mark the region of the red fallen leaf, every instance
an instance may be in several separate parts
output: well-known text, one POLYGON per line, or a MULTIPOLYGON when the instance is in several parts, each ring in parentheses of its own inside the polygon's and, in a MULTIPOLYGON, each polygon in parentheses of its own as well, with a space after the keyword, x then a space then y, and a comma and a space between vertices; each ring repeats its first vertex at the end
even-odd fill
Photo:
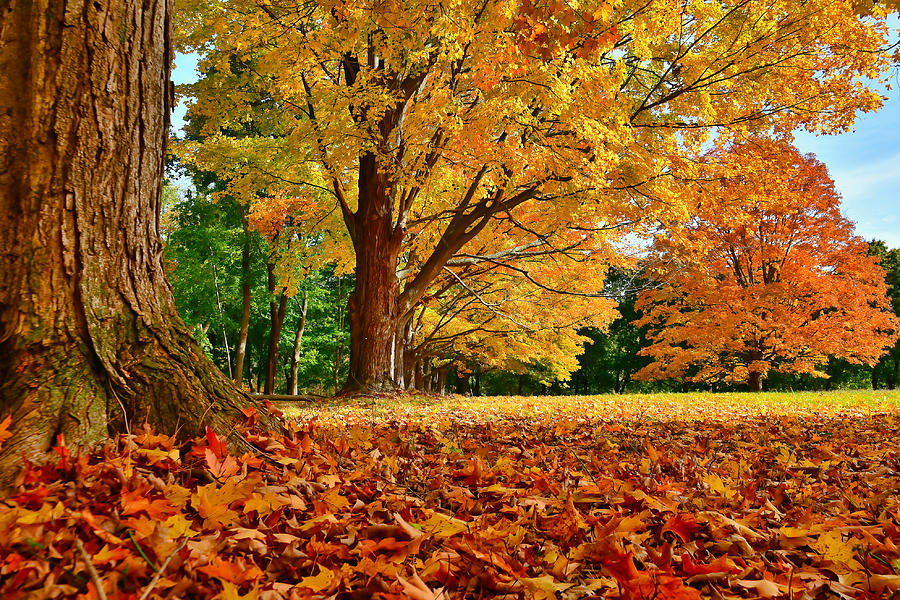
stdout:
POLYGON ((693 515, 681 513, 671 517, 661 529, 661 533, 665 533, 666 531, 670 531, 680 538, 682 542, 686 543, 693 539, 695 534, 703 527, 697 523, 693 515))
POLYGON ((242 408, 241 411, 247 419, 247 426, 253 426, 258 423, 259 415, 257 409, 254 407, 242 408))
POLYGON ((670 575, 644 573, 641 577, 626 584, 622 583, 623 593, 622 600, 645 600, 652 598, 671 600, 700 600, 701 596, 699 590, 685 585, 681 579, 670 575))
POLYGON ((695 563, 688 553, 682 554, 682 569, 685 574, 689 576, 701 574, 739 572, 739 570, 729 566, 728 561, 726 556, 721 556, 711 563, 707 564, 699 563, 695 563))
POLYGON ((9 570, 14 571, 18 571, 20 567, 22 561, 24 557, 16 552, 13 552, 6 557, 4 561, 9 567, 9 570))
POLYGON ((629 553, 621 554, 614 559, 603 559, 602 563, 613 577, 622 584, 626 583, 637 578, 639 573, 633 561, 633 555, 630 551, 629 553))
POLYGON ((121 497, 122 515, 130 515, 144 512, 150 517, 154 519, 164 519, 178 512, 178 508, 172 505, 170 501, 164 498, 159 498, 151 501, 147 496, 151 488, 143 486, 130 491, 124 492, 121 497))
POLYGON ((266 408, 267 412, 271 415, 278 418, 282 417, 284 413, 277 408, 273 403, 268 400, 264 400, 263 404, 266 408))
POLYGON ((61 458, 57 466, 60 469, 68 469, 69 466, 70 450, 66 447, 64 435, 61 433, 57 435, 57 441, 52 450, 60 456, 61 458))
POLYGON ((207 426, 206 429, 206 436, 209 448, 218 458, 224 458, 227 454, 227 446, 221 442, 213 430, 207 426))
POLYGON ((209 469, 212 474, 217 477, 227 477, 233 475, 239 471, 240 467, 232 456, 224 456, 224 460, 220 460, 221 456, 216 454, 211 448, 206 448, 204 453, 206 462, 209 469))
POLYGON ((480 457, 476 456, 468 461, 467 466, 461 469, 454 470, 453 475, 455 477, 460 477, 465 478, 466 483, 474 483, 480 481, 483 473, 483 463, 480 457))

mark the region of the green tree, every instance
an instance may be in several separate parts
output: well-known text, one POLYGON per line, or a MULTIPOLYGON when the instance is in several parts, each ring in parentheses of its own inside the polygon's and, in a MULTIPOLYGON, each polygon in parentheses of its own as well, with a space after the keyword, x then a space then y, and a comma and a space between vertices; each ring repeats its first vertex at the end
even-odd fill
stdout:
MULTIPOLYGON (((869 253, 879 258, 881 267, 885 270, 889 294, 894 313, 900 316, 900 248, 889 249, 884 241, 873 240, 869 245, 869 253)), ((872 373, 872 384, 874 388, 883 387, 895 390, 900 380, 900 340, 898 340, 888 352, 875 366, 872 373)))

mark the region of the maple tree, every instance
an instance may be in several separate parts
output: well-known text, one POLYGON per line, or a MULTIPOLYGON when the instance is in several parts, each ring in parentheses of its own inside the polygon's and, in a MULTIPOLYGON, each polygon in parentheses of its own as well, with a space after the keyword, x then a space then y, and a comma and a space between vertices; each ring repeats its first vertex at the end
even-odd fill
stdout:
POLYGON ((161 430, 189 436, 203 431, 204 423, 227 435, 250 403, 204 355, 177 314, 163 266, 159 216, 165 148, 171 99, 167 83, 171 58, 170 2, 66 2, 54 0, 39 5, 18 0, 4 5, 0 41, 0 244, 4 249, 0 256, 0 418, 13 417, 13 434, 0 451, 0 486, 21 464, 22 452, 32 457, 48 450, 60 433, 73 442, 89 444, 148 421, 161 430))
POLYGON ((642 379, 681 377, 688 381, 715 381, 748 382, 751 390, 759 390, 769 370, 826 377, 822 369, 830 356, 872 366, 900 333, 900 321, 894 316, 886 292, 885 273, 867 253, 867 244, 853 232, 853 225, 840 214, 840 199, 824 165, 785 142, 756 138, 708 153, 704 160, 718 173, 723 169, 731 175, 685 186, 692 216, 679 235, 663 235, 655 241, 653 259, 660 288, 642 293, 637 306, 644 314, 636 323, 650 328, 651 344, 640 352, 655 359, 635 375, 642 379))
POLYGON ((458 373, 465 373, 471 363, 483 371, 498 369, 524 374, 530 367, 540 365, 547 381, 565 381, 578 366, 576 357, 581 351, 585 338, 578 332, 587 326, 605 327, 615 313, 615 302, 601 294, 569 295, 556 293, 557 289, 598 289, 603 287, 604 273, 593 260, 584 260, 577 256, 559 256, 546 263, 538 253, 528 267, 528 278, 502 261, 480 261, 465 257, 453 259, 414 311, 399 340, 407 346, 402 353, 407 372, 393 379, 427 391, 432 362, 439 362, 443 368, 454 367, 458 373))
POLYGON ((356 285, 349 302, 351 340, 348 391, 391 389, 400 358, 395 340, 451 261, 463 255, 480 262, 499 261, 511 269, 541 256, 581 252, 603 271, 610 254, 591 254, 617 226, 684 209, 682 202, 672 195, 670 173, 692 167, 679 159, 696 155, 712 135, 753 128, 836 130, 851 125, 855 111, 875 109, 881 100, 860 78, 878 78, 889 62, 884 51, 886 9, 880 5, 861 15, 849 3, 740 0, 712 5, 630 1, 571 5, 553 0, 512 2, 465 0, 448 9, 438 0, 408 0, 378 3, 335 1, 307 3, 224 0, 183 2, 181 47, 199 52, 203 78, 186 88, 200 135, 178 148, 183 160, 219 173, 243 202, 266 195, 309 199, 331 208, 334 221, 342 223, 355 261, 356 285), (256 135, 230 135, 251 125, 256 135))

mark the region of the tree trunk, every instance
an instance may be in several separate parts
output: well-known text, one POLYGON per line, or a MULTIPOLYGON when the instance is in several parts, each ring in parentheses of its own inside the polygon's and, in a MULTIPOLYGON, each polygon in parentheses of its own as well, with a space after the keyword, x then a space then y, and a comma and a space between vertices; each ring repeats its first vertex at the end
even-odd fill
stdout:
POLYGON ((423 364, 422 372, 423 374, 423 382, 422 389, 426 394, 430 394, 432 391, 433 376, 432 369, 432 363, 430 358, 426 358, 423 364))
POLYGON ((761 392, 763 389, 763 378, 761 373, 756 371, 751 371, 749 375, 748 382, 749 387, 750 391, 755 392, 761 392))
POLYGON ((287 387, 289 395, 297 395, 298 386, 297 385, 297 376, 299 368, 299 362, 301 354, 301 346, 305 327, 308 305, 308 294, 304 289, 302 299, 301 312, 298 325, 295 331, 293 350, 287 387))
POLYGON ((250 317, 252 303, 250 273, 250 244, 251 240, 247 212, 247 208, 241 206, 241 217, 244 240, 242 251, 241 271, 242 281, 242 312, 238 339, 234 361, 235 365, 233 374, 235 383, 240 387, 242 385, 250 317))
POLYGON ((445 366, 439 368, 438 371, 437 386, 438 390, 437 390, 440 395, 446 395, 446 381, 449 368, 445 366))
POLYGON ((457 369, 457 392, 462 395, 470 395, 471 391, 470 380, 469 375, 460 373, 457 369))
POLYGON ((392 375, 391 357, 394 338, 402 315, 398 314, 399 282, 396 271, 403 234, 392 223, 393 210, 388 177, 379 171, 374 154, 365 154, 360 159, 359 186, 359 207, 353 217, 354 227, 352 236, 356 258, 356 286, 348 301, 350 328, 350 364, 348 377, 343 393, 361 393, 391 391, 396 390, 392 375))
POLYGON ((13 436, 0 448, 0 479, 7 481, 21 463, 20 454, 39 458, 61 433, 69 443, 89 444, 148 421, 156 430, 187 436, 202 433, 204 423, 228 434, 250 401, 208 360, 176 313, 171 290, 164 276, 159 220, 165 145, 168 127, 171 2, 12 0, 4 5, 0 29, 0 392, 0 419, 11 414, 13 436))
POLYGON ((288 298, 283 287, 276 296, 277 279, 274 270, 274 264, 270 261, 267 265, 268 288, 271 295, 270 304, 270 325, 268 349, 265 372, 264 394, 273 394, 276 376, 281 332, 286 312, 288 298))

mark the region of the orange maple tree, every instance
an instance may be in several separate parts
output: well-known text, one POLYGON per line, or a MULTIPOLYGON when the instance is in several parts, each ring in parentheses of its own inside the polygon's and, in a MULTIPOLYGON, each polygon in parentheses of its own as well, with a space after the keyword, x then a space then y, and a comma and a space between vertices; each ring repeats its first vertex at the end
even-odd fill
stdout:
POLYGON ((830 357, 839 357, 854 363, 873 364, 897 336, 898 321, 889 308, 884 272, 866 252, 867 244, 853 232, 853 224, 841 215, 838 195, 824 165, 785 142, 757 138, 706 154, 705 160, 710 174, 725 170, 725 178, 685 186, 693 217, 676 231, 656 240, 652 261, 662 286, 642 294, 636 305, 644 314, 636 324, 649 327, 652 344, 641 352, 655 360, 635 375, 645 380, 681 377, 688 381, 747 382, 752 390, 761 390, 762 381, 771 370, 826 377, 820 368, 830 357))

